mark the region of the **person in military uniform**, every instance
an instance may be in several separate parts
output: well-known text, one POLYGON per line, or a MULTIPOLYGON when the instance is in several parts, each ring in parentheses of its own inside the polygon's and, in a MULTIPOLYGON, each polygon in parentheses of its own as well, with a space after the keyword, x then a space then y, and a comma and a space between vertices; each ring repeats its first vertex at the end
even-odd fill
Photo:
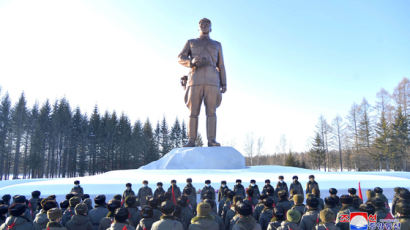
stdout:
POLYGON ((204 200, 205 198, 205 194, 209 193, 210 195, 211 193, 211 197, 208 197, 214 201, 215 201, 215 189, 212 187, 211 182, 210 180, 206 180, 205 182, 205 186, 203 188, 201 192, 201 200, 204 200))
POLYGON ((121 207, 121 201, 114 199, 113 199, 109 201, 107 205, 107 209, 110 211, 106 214, 108 215, 102 219, 101 220, 99 225, 98 230, 105 230, 111 226, 111 224, 114 220, 114 218, 115 210, 121 207))
POLYGON ((171 184, 167 191, 170 195, 170 199, 176 206, 178 198, 182 196, 181 191, 179 187, 177 186, 177 182, 174 178, 172 181, 171 179, 171 184))
POLYGON ((410 229, 410 204, 409 200, 405 201, 406 200, 401 200, 397 202, 396 207, 397 218, 399 221, 402 230, 405 229, 410 229))
POLYGON ((183 147, 194 147, 197 138, 198 120, 198 116, 200 112, 202 101, 204 101, 207 119, 206 123, 208 144, 209 147, 221 145, 216 140, 216 108, 220 105, 222 98, 221 94, 226 92, 226 77, 221 44, 214 40, 210 39, 209 34, 211 31, 211 20, 204 18, 199 21, 200 37, 196 39, 192 39, 188 40, 178 57, 180 64, 191 69, 188 79, 185 98, 185 102, 190 111, 188 126, 188 142, 183 147))
POLYGON ((279 215, 286 216, 286 212, 293 207, 290 201, 288 200, 286 191, 284 190, 280 190, 278 193, 279 200, 276 205, 276 207, 275 207, 277 211, 275 212, 279 215))
MULTIPOLYGON (((339 196, 337 196, 338 190, 335 188, 330 188, 329 191, 330 198, 331 197, 334 199, 336 207, 340 209, 341 205, 339 196)), ((333 212, 336 214, 337 214, 337 212, 333 212)), ((332 211, 334 211, 333 208, 332 211)))
MULTIPOLYGON (((292 209, 288 211, 286 215, 286 220, 281 222, 281 225, 275 230, 290 230, 288 229, 295 230, 300 230, 298 224, 300 220, 302 215, 296 210, 294 209, 292 209)), ((268 230, 270 230, 269 227, 268 230)), ((300 195, 299 193, 298 195, 300 195)))
POLYGON ((259 197, 258 203, 255 205, 253 213, 253 217, 254 217, 256 221, 259 221, 260 215, 265 206, 265 199, 270 198, 275 202, 272 197, 269 197, 263 194, 259 197))
POLYGON ((141 214, 142 212, 142 218, 139 223, 137 227, 136 226, 136 230, 150 230, 154 222, 153 215, 153 208, 149 206, 144 206, 142 209, 141 214))
POLYGON ((132 195, 126 198, 124 202, 124 207, 127 208, 129 214, 128 219, 129 224, 135 228, 138 224, 141 219, 141 216, 137 206, 137 197, 132 195))
POLYGON ((271 181, 268 179, 266 179, 265 182, 265 184, 262 190, 261 194, 268 196, 268 190, 270 193, 272 198, 274 198, 274 189, 272 185, 271 186, 271 181))
POLYGON ((46 229, 49 230, 68 230, 60 224, 60 223, 62 216, 62 210, 58 208, 53 208, 47 211, 47 216, 50 221, 47 224, 46 229))
POLYGON ((274 209, 273 211, 274 202, 272 198, 267 198, 265 199, 264 200, 264 207, 260 215, 259 222, 259 223, 261 226, 262 230, 266 230, 267 229, 271 219, 273 218, 274 214, 274 209))
POLYGON ((8 209, 7 205, 1 204, 0 207, 0 226, 4 223, 7 217, 8 209))
POLYGON ((51 200, 44 199, 41 203, 42 208, 39 213, 35 216, 34 223, 34 224, 39 226, 39 228, 44 229, 49 221, 48 217, 47 216, 47 211, 53 208, 59 207, 55 201, 51 200))
POLYGON ((93 226, 93 230, 98 230, 99 224, 102 218, 103 219, 109 212, 106 206, 106 199, 105 195, 97 195, 94 199, 95 207, 91 210, 89 212, 89 217, 93 226))
POLYGON ((93 228, 90 220, 88 217, 88 209, 87 205, 83 203, 80 203, 75 206, 75 215, 72 216, 70 220, 66 223, 65 227, 69 230, 92 230, 93 228))
POLYGON ((154 192, 154 198, 159 198, 159 197, 164 195, 165 194, 165 190, 163 188, 163 183, 161 182, 157 182, 157 187, 155 191, 154 192))
POLYGON ((191 205, 192 210, 196 210, 197 200, 196 188, 192 185, 192 180, 191 178, 187 178, 186 181, 187 183, 183 190, 183 194, 187 196, 189 204, 190 207, 191 205))
POLYGON ((129 225, 127 220, 129 215, 128 209, 126 208, 117 208, 114 214, 114 221, 111 225, 107 230, 128 230, 135 229, 135 226, 133 226, 129 225))
POLYGON ((36 215, 39 208, 40 197, 41 193, 40 191, 36 190, 31 193, 32 196, 28 202, 28 207, 30 211, 32 221, 33 219, 34 221, 35 215, 36 215))
POLYGON ((161 211, 163 214, 160 220, 153 223, 151 230, 171 230, 169 229, 176 230, 183 230, 183 226, 181 222, 177 221, 173 215, 174 212, 176 207, 175 206, 173 202, 169 200, 168 200, 161 203, 161 211))
POLYGON ((74 182, 74 186, 71 190, 71 193, 76 195, 80 197, 80 198, 84 195, 84 191, 82 187, 80 186, 80 182, 79 180, 75 180, 74 182))
MULTIPOLYGON (((324 201, 325 203, 325 207, 323 208, 327 208, 331 210, 332 210, 332 211, 335 215, 340 211, 340 207, 336 205, 336 201, 335 197, 331 196, 327 197, 326 197, 324 201)), ((338 196, 337 199, 338 197, 337 201, 340 201, 338 196)))
POLYGON ((319 215, 320 211, 318 209, 319 202, 317 198, 315 197, 308 197, 306 200, 307 211, 306 212, 302 217, 299 224, 299 228, 302 230, 310 230, 314 229, 315 225, 317 225, 319 222, 319 215))
POLYGON ((225 222, 226 216, 228 211, 230 210, 233 205, 234 192, 231 190, 227 190, 226 200, 225 201, 222 208, 221 216, 225 224, 225 222))
POLYGON ((316 228, 316 230, 339 230, 339 229, 335 224, 335 220, 336 216, 334 212, 330 209, 327 208, 320 211, 320 223, 316 228))
POLYGON ((225 180, 223 180, 222 182, 221 180, 221 185, 218 191, 218 200, 216 201, 220 202, 220 201, 225 198, 225 194, 226 192, 224 191, 229 190, 229 187, 228 189, 227 184, 225 180))
POLYGON ((302 194, 300 195, 304 196, 304 192, 301 184, 298 180, 298 175, 297 177, 296 175, 292 177, 292 181, 293 180, 289 188, 289 190, 296 192, 296 194, 302 194))
POLYGON ((300 212, 302 216, 304 214, 306 210, 305 210, 306 208, 304 204, 303 205, 304 197, 302 194, 297 194, 293 196, 294 205, 293 206, 291 209, 294 209, 300 212))
POLYGON ((224 220, 225 224, 225 228, 228 229, 232 229, 233 225, 230 224, 236 221, 233 221, 233 220, 237 213, 236 212, 236 208, 238 203, 242 201, 243 198, 240 196, 235 195, 233 198, 232 204, 226 213, 224 220))
POLYGON ((241 179, 237 179, 236 182, 235 187, 234 185, 234 190, 233 190, 235 194, 235 196, 239 196, 243 198, 245 198, 245 189, 243 185, 242 186, 242 181, 241 179))
POLYGON ((257 223, 257 222, 252 215, 252 206, 251 202, 245 200, 242 202, 238 202, 236 209, 239 215, 238 214, 239 218, 233 226, 232 230, 240 230, 244 229, 251 230, 260 230, 262 229, 259 223, 257 223))
POLYGON ((0 230, 39 230, 41 229, 30 221, 24 216, 26 211, 26 204, 14 203, 9 207, 9 216, 1 226, 0 225, 0 230))
POLYGON ((222 218, 218 215, 217 216, 215 202, 210 199, 205 199, 204 202, 209 204, 211 206, 211 210, 210 215, 218 225, 219 226, 218 229, 220 230, 224 230, 225 228, 224 222, 222 218))
POLYGON ((344 195, 340 196, 340 201, 342 204, 342 206, 340 210, 337 214, 336 222, 336 226, 340 228, 342 230, 348 230, 350 229, 349 225, 350 227, 349 223, 344 222, 340 219, 342 219, 342 215, 350 215, 351 212, 355 212, 358 211, 354 209, 352 205, 353 205, 353 199, 351 196, 347 195, 344 195))
POLYGON ((284 177, 285 176, 281 175, 278 177, 279 181, 277 183, 275 190, 275 194, 276 198, 280 198, 279 197, 278 195, 279 191, 284 191, 286 192, 286 196, 287 198, 289 194, 288 189, 288 187, 285 181, 284 182, 284 177))
POLYGON ((184 195, 179 198, 177 203, 180 208, 180 212, 179 219, 180 221, 183 225, 184 229, 187 229, 191 222, 191 220, 194 216, 193 210, 188 206, 188 200, 187 196, 184 195))
POLYGON ((309 175, 309 181, 307 182, 306 189, 306 194, 311 193, 313 193, 313 189, 315 188, 320 191, 319 189, 319 185, 318 184, 315 180, 315 176, 313 175, 309 175))
POLYGON ((123 193, 122 198, 122 200, 125 200, 126 197, 132 195, 136 196, 135 195, 135 193, 132 189, 132 184, 130 183, 126 183, 126 188, 123 193))
POLYGON ((256 180, 252 179, 250 182, 250 184, 248 188, 248 190, 252 190, 253 192, 252 199, 252 203, 254 207, 258 202, 258 200, 260 196, 260 191, 258 185, 256 184, 256 180))
POLYGON ((153 195, 152 190, 149 186, 148 188, 148 181, 146 180, 143 181, 143 186, 139 189, 137 197, 139 201, 141 206, 147 205, 147 196, 151 196, 153 195))
POLYGON ((75 197, 70 198, 69 203, 69 207, 63 214, 62 220, 62 224, 65 226, 66 224, 71 218, 75 213, 75 209, 76 205, 80 203, 81 201, 81 199, 77 196, 73 196, 75 197))
POLYGON ((367 190, 366 191, 366 196, 367 198, 366 203, 372 203, 375 198, 375 192, 373 190, 369 189, 367 190))
POLYGON ((211 205, 208 203, 203 201, 198 204, 197 209, 197 215, 191 220, 191 224, 188 229, 191 230, 219 230, 219 227, 213 216, 211 215, 212 209, 211 205))

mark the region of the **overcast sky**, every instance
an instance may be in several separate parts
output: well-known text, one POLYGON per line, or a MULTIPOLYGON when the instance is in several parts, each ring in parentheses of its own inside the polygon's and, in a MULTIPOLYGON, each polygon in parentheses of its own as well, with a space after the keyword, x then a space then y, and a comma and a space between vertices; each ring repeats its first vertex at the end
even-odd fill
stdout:
MULTIPOLYGON (((353 102, 360 103, 364 96, 373 104, 377 92, 382 88, 391 92, 401 79, 410 75, 410 26, 409 1, 188 1, 117 1, 87 0, 83 1, 31 0, 12 1, 0 0, 0 84, 3 96, 6 90, 15 102, 24 90, 30 106, 36 101, 43 103, 47 98, 52 101, 66 96, 73 107, 79 106, 83 112, 90 114, 96 103, 102 113, 106 110, 126 113, 132 121, 149 117, 153 123, 165 116, 171 123, 177 118, 187 120, 188 111, 183 101, 184 92, 178 79, 189 71, 177 63, 177 56, 187 40, 198 36, 198 22, 203 16, 212 20, 212 38, 222 43, 227 74, 228 91, 224 95, 221 107, 217 110, 218 120, 217 139, 224 145, 232 145, 242 150, 247 134, 264 138, 264 153, 276 152, 282 135, 286 136, 288 147, 295 151, 303 151, 308 149, 318 118, 322 114, 330 121, 338 114, 344 117, 353 102)), ((205 118, 201 115, 200 132, 205 136, 205 118)))

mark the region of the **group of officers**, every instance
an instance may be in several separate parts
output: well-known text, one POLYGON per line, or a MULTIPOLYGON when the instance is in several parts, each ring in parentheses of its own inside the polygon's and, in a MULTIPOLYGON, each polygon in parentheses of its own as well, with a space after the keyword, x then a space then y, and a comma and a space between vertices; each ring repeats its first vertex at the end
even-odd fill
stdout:
POLYGON ((94 205, 89 195, 85 194, 78 180, 74 182, 75 186, 62 202, 57 203, 56 196, 52 195, 45 198, 40 198, 40 191, 32 191, 32 198, 28 200, 23 196, 17 196, 4 195, 0 201, 0 230, 12 229, 19 230, 38 230, 42 229, 53 230, 123 230, 127 229, 146 230, 249 230, 310 230, 314 229, 325 230, 346 230, 350 229, 349 223, 342 219, 351 212, 366 212, 370 216, 377 216, 377 222, 384 219, 396 219, 391 229, 410 230, 410 193, 408 188, 394 188, 396 192, 391 209, 382 189, 378 187, 366 191, 367 200, 365 203, 356 193, 356 189, 352 188, 348 189, 349 194, 338 196, 335 188, 329 188, 329 196, 324 199, 320 197, 319 185, 311 174, 304 191, 296 175, 288 188, 283 176, 279 176, 276 186, 272 186, 270 180, 265 180, 264 188, 260 189, 255 180, 251 180, 246 189, 239 178, 232 189, 228 187, 226 181, 221 181, 220 189, 216 190, 212 187, 210 180, 206 180, 203 188, 198 190, 193 186, 191 177, 187 179, 185 187, 181 190, 177 185, 176 180, 172 180, 169 188, 165 190, 161 182, 157 182, 157 188, 153 191, 148 185, 148 181, 144 180, 137 193, 133 191, 131 182, 126 184, 126 188, 122 195, 118 194, 106 203, 106 195, 97 195, 94 199, 94 205), (197 194, 201 200, 197 202, 197 194))

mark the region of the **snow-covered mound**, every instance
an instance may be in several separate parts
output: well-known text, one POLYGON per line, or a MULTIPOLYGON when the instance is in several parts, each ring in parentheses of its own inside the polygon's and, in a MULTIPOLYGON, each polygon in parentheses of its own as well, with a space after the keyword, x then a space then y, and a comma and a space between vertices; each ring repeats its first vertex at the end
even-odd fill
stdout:
POLYGON ((151 169, 149 170, 158 169, 242 169, 246 168, 245 164, 245 160, 242 154, 236 150, 232 147, 195 147, 191 148, 175 148, 160 159, 151 163, 141 167, 140 169, 151 169))

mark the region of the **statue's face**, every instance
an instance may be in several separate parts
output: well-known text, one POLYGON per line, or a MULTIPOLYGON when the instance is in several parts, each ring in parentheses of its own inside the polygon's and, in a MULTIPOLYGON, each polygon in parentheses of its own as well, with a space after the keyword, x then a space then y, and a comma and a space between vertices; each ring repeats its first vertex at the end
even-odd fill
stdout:
POLYGON ((210 31, 211 33, 211 24, 206 22, 203 22, 199 24, 199 29, 201 34, 209 34, 210 31))

